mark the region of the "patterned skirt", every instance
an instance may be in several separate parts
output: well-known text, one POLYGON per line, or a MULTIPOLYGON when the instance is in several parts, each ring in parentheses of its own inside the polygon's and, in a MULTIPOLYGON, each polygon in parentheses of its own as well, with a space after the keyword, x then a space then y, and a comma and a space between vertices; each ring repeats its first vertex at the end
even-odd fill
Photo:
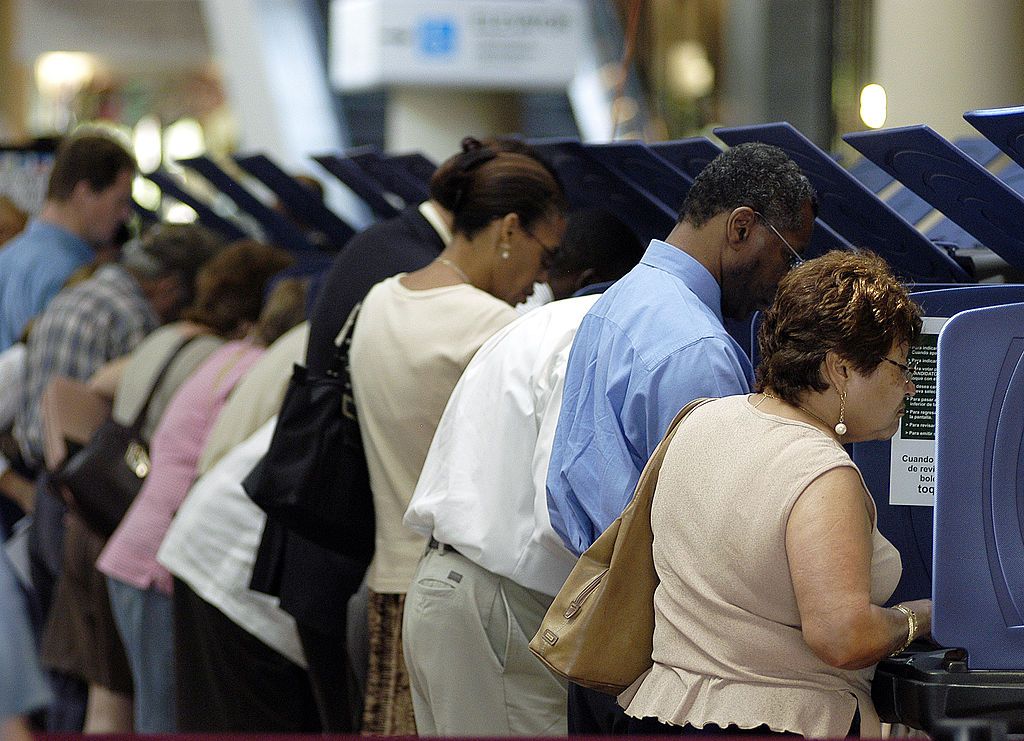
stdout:
POLYGON ((416 736, 416 730, 409 678, 404 661, 401 630, 405 598, 405 594, 382 594, 369 591, 368 617, 369 655, 361 733, 365 736, 416 736))

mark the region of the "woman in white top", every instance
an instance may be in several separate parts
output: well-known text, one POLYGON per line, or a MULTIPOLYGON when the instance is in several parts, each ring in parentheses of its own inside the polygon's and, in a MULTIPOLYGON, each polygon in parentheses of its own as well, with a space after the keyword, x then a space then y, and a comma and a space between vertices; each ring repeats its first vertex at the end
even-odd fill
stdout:
POLYGON ((564 230, 564 196, 555 175, 541 161, 521 153, 496 152, 469 138, 463 142, 463 152, 447 161, 435 175, 431 188, 443 191, 453 213, 453 240, 434 262, 415 272, 395 276, 376 285, 365 298, 357 320, 350 351, 352 381, 373 494, 376 519, 375 554, 368 571, 370 654, 362 732, 398 736, 416 732, 402 651, 401 626, 404 597, 426 545, 425 538, 403 528, 402 521, 443 409, 465 366, 487 338, 517 317, 512 307, 530 295, 534 281, 543 281, 564 230))
POLYGON ((654 666, 620 696, 634 733, 787 733, 826 739, 856 733, 878 738, 881 728, 869 694, 876 663, 930 631, 931 602, 920 600, 884 608, 902 573, 898 551, 877 531, 875 505, 843 444, 891 438, 899 427, 905 399, 915 391, 907 354, 921 327, 919 311, 882 259, 870 254, 833 252, 794 269, 783 281, 759 331, 758 393, 716 400, 692 412, 667 451, 653 501, 654 560, 661 582, 655 594, 654 666))

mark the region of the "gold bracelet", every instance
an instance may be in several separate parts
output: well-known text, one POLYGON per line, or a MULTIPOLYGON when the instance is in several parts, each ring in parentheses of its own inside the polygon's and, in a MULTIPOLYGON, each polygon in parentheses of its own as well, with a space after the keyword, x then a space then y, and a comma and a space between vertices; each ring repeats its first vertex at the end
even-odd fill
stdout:
POLYGON ((890 656, 895 656, 900 654, 906 650, 914 640, 917 629, 917 618, 915 612, 911 609, 902 604, 894 605, 894 609, 902 613, 906 616, 908 625, 908 632, 906 640, 899 648, 890 654, 890 656))

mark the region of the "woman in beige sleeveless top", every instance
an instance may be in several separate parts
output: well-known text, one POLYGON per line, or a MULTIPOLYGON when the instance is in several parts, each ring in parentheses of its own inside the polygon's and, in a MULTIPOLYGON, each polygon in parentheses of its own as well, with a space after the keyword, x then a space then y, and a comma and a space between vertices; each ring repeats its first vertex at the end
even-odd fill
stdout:
POLYGON ((668 449, 653 502, 654 559, 661 582, 655 594, 654 666, 620 696, 635 733, 786 733, 823 738, 857 733, 878 738, 881 728, 869 694, 876 663, 930 631, 931 603, 926 599, 884 608, 902 573, 899 554, 877 531, 875 505, 843 444, 891 438, 899 426, 905 398, 916 391, 906 356, 921 327, 919 311, 882 259, 872 255, 834 252, 796 268, 784 279, 759 331, 758 393, 716 400, 694 411, 668 449))

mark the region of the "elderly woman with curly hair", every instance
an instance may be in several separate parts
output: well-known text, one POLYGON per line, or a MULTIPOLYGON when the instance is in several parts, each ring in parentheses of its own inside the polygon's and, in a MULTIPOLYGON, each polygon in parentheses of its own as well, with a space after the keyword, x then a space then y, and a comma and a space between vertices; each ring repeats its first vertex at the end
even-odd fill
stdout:
POLYGON ((757 376, 759 393, 716 400, 699 407, 687 419, 667 451, 653 500, 654 559, 660 582, 654 600, 656 618, 652 667, 620 696, 634 732, 691 734, 784 733, 813 737, 880 736, 880 725, 870 697, 870 682, 877 662, 930 631, 931 605, 927 599, 884 608, 900 577, 899 552, 877 531, 875 505, 843 444, 890 438, 899 427, 905 399, 916 391, 906 354, 922 327, 918 309, 882 259, 870 254, 833 252, 799 266, 784 278, 758 334, 762 360, 757 376))

